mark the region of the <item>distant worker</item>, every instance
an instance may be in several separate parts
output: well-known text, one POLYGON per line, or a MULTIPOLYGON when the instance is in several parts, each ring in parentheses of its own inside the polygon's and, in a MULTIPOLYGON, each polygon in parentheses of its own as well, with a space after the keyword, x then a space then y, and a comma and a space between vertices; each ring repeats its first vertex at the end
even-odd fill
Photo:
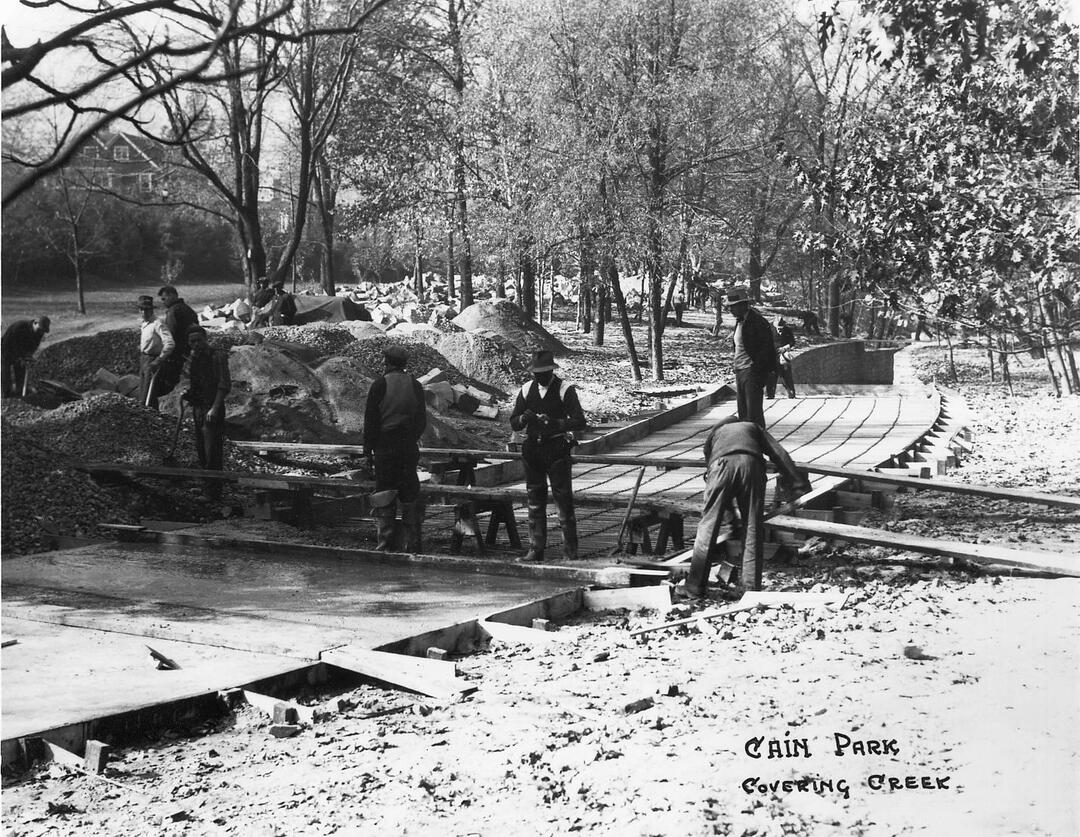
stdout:
POLYGON ((556 376, 554 356, 551 351, 535 351, 530 368, 533 379, 522 386, 517 396, 510 422, 512 430, 527 433, 522 448, 522 459, 525 470, 530 540, 530 548, 522 561, 543 561, 547 537, 547 492, 549 480, 563 535, 563 559, 570 561, 578 559, 578 539, 572 488, 571 463, 572 432, 585 429, 586 420, 574 386, 556 376))
POLYGON ((727 295, 727 306, 736 319, 733 340, 734 351, 733 364, 736 380, 738 417, 742 420, 753 421, 765 430, 763 410, 764 391, 770 375, 777 367, 777 356, 772 327, 750 304, 749 290, 744 287, 735 287, 727 295))
POLYGON ((263 275, 256 280, 255 287, 251 302, 253 309, 257 311, 271 303, 274 297, 274 291, 269 285, 268 279, 263 275))
POLYGON ((377 528, 377 550, 392 551, 397 549, 396 507, 401 501, 406 550, 413 553, 422 552, 422 523, 424 515, 424 505, 417 472, 419 460, 419 441, 427 425, 426 401, 421 385, 405 371, 408 361, 408 353, 401 345, 391 344, 384 348, 385 374, 373 382, 368 392, 363 431, 363 447, 365 456, 372 462, 375 476, 375 492, 372 496, 372 512, 377 528))
POLYGON ((933 339, 934 335, 929 326, 927 316, 925 309, 920 308, 917 313, 916 322, 916 326, 913 341, 917 342, 920 341, 921 333, 925 333, 929 339, 933 339))
MULTIPOLYGON (((194 422, 196 451, 200 467, 206 470, 222 470, 225 420, 225 399, 232 387, 226 351, 214 349, 209 344, 206 330, 195 324, 186 333, 187 343, 190 348, 190 356, 188 364, 189 388, 183 398, 191 404, 194 422)), ((221 491, 221 483, 217 480, 206 480, 206 494, 211 499, 219 499, 221 491)))
POLYGON ((683 587, 676 590, 693 597, 705 596, 716 544, 738 539, 739 531, 735 513, 737 508, 743 538, 742 564, 739 585, 746 590, 760 590, 762 577, 766 471, 763 457, 767 455, 780 471, 780 485, 796 496, 810 490, 809 481, 797 469, 790 456, 771 435, 755 423, 730 416, 715 424, 704 443, 706 491, 702 516, 697 529, 690 572, 683 587))
POLYGON ((138 394, 140 404, 157 410, 159 394, 161 390, 159 383, 163 376, 162 367, 171 362, 170 358, 175 349, 175 340, 168 329, 155 315, 153 296, 147 295, 139 295, 137 304, 141 317, 139 349, 139 368, 140 384, 138 394))
POLYGON ((45 336, 50 330, 50 319, 46 316, 39 316, 31 320, 19 320, 11 324, 0 339, 0 362, 2 362, 2 389, 3 397, 22 397, 25 393, 28 369, 34 355, 45 336))
POLYGON ((685 310, 686 302, 685 295, 681 287, 675 292, 673 305, 675 314, 675 325, 682 328, 683 322, 683 315, 685 310))
POLYGON ((273 286, 274 296, 270 319, 271 325, 277 325, 290 326, 295 324, 297 312, 297 306, 293 295, 285 290, 284 282, 278 281, 273 286))
POLYGON ((792 363, 792 352, 795 346, 794 332, 783 316, 779 317, 774 333, 777 349, 778 368, 769 376, 766 389, 766 399, 774 399, 778 379, 782 380, 789 398, 796 398, 793 378, 792 363))
POLYGON ((179 382, 183 374, 184 365, 190 353, 187 337, 190 327, 198 325, 198 317, 194 310, 181 299, 178 291, 172 284, 159 288, 158 297, 165 309, 164 324, 175 342, 175 346, 167 361, 163 363, 155 391, 159 397, 171 392, 179 382))

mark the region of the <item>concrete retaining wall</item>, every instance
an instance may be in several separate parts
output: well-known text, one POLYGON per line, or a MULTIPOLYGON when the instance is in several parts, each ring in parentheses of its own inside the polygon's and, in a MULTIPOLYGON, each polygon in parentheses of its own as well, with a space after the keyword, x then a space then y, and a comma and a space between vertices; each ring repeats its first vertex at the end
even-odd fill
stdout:
POLYGON ((867 349, 864 341, 852 340, 812 346, 794 356, 792 362, 793 376, 797 384, 893 384, 893 361, 894 349, 867 349))

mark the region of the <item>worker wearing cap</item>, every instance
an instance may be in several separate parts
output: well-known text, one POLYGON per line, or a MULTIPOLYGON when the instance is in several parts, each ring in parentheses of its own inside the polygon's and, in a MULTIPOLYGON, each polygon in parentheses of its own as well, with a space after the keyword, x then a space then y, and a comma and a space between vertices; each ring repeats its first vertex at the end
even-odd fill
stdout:
POLYGON ((285 290, 284 282, 279 281, 272 286, 274 294, 270 317, 270 325, 279 325, 290 326, 295 324, 297 312, 297 306, 293 295, 285 290))
POLYGON ((510 420, 511 429, 527 433, 522 448, 522 457, 526 479, 530 541, 530 549, 522 561, 542 561, 546 545, 547 523, 547 488, 549 480, 563 535, 563 556, 565 560, 576 560, 578 556, 578 539, 572 488, 570 452, 572 444, 572 432, 585 429, 586 421, 575 387, 556 376, 554 356, 551 351, 535 351, 531 365, 532 380, 520 388, 510 420))
MULTIPOLYGON (((226 352, 210 347, 206 330, 196 324, 189 328, 186 334, 186 341, 190 349, 188 372, 190 388, 183 396, 192 406, 195 434, 196 451, 200 467, 206 470, 223 470, 223 456, 225 416, 225 399, 231 388, 231 380, 226 352)), ((221 483, 215 479, 206 483, 206 495, 212 499, 220 497, 221 483)))
POLYGON ((158 399, 162 389, 159 385, 162 366, 168 362, 175 349, 175 340, 166 326, 155 317, 153 298, 149 295, 139 295, 136 307, 141 311, 139 366, 140 383, 139 392, 139 404, 158 410, 158 399))
POLYGON ((793 330, 782 315, 778 320, 774 332, 774 339, 777 349, 777 368, 770 374, 766 388, 766 398, 770 400, 774 398, 778 381, 782 380, 786 391, 789 398, 795 398, 796 394, 793 377, 792 365, 793 351, 795 347, 795 339, 793 330))
POLYGON ((740 585, 747 590, 761 590, 766 476, 764 459, 767 455, 781 473, 780 482, 786 490, 801 494, 810 489, 807 478, 798 471, 790 456, 776 440, 756 423, 730 416, 715 424, 704 444, 706 486, 704 507, 695 538, 691 568, 684 587, 675 590, 693 597, 705 596, 715 545, 738 538, 737 510, 743 537, 742 563, 740 585))
POLYGON ((427 425, 426 401, 421 385, 405 371, 408 361, 408 352, 397 343, 384 347, 385 374, 373 382, 368 392, 363 432, 363 452, 373 464, 376 490, 372 497, 372 512, 377 528, 377 549, 383 551, 396 550, 396 505, 401 501, 406 550, 414 553, 422 551, 422 522, 425 510, 417 473, 419 458, 419 440, 427 425))
POLYGON ((727 306, 736 319, 733 335, 733 365, 736 381, 738 418, 758 424, 762 429, 766 428, 763 412, 764 393, 769 378, 777 365, 777 356, 772 327, 761 314, 751 307, 749 291, 744 287, 737 287, 728 291, 727 306))
POLYGON ((35 353, 44 337, 50 330, 50 319, 46 316, 39 316, 31 320, 19 320, 13 323, 6 329, 0 342, 0 362, 2 362, 2 397, 21 397, 25 386, 27 370, 35 353))

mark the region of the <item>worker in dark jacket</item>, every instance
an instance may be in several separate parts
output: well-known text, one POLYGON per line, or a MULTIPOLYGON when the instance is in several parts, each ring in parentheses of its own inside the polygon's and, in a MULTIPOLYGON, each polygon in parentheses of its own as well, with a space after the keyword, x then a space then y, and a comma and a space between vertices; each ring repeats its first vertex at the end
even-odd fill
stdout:
POLYGON ((777 358, 772 326, 750 304, 749 290, 744 287, 737 287, 728 292, 727 306, 736 319, 733 337, 734 351, 733 364, 736 380, 738 415, 740 419, 752 421, 765 430, 763 410, 764 391, 771 373, 777 368, 777 358))
MULTIPOLYGON (((190 351, 188 365, 189 387, 183 398, 191 404, 194 422, 196 451, 200 467, 206 470, 223 470, 223 456, 225 415, 225 399, 232 387, 226 352, 211 348, 207 338, 207 332, 201 326, 195 325, 188 328, 185 341, 190 351)), ((206 480, 206 495, 212 499, 220 497, 221 485, 219 480, 206 480)))
POLYGON ((573 442, 572 432, 584 429, 586 422, 575 388, 555 375, 556 366, 552 351, 538 351, 533 353, 531 369, 533 380, 523 385, 517 396, 510 423, 513 430, 526 433, 522 454, 526 479, 530 540, 530 548, 523 561, 542 561, 546 545, 547 521, 547 485, 550 480, 551 491, 557 508, 563 535, 563 556, 565 560, 576 560, 578 556, 578 540, 572 488, 570 453, 573 442))
POLYGON ((392 344, 383 349, 386 373, 373 382, 367 396, 363 434, 364 453, 373 464, 376 490, 372 497, 372 514, 376 521, 379 551, 390 551, 396 548, 396 504, 401 502, 407 552, 422 551, 422 524, 424 509, 417 471, 419 459, 419 440, 427 425, 426 402, 422 387, 413 377, 405 372, 409 355, 401 345, 392 344))
POLYGON ((184 365, 188 359, 190 352, 187 337, 190 327, 198 325, 198 317, 192 308, 185 303, 174 286, 167 285, 159 288, 158 295, 165 309, 164 322, 165 326, 175 341, 174 349, 161 367, 158 384, 155 385, 155 395, 162 396, 172 391, 179 382, 183 374, 184 365))
POLYGON ((46 316, 40 316, 30 320, 19 320, 13 323, 6 329, 0 342, 0 362, 2 362, 2 397, 22 397, 28 368, 41 342, 50 329, 50 319, 46 316))
POLYGON ((270 324, 289 326, 296 324, 297 307, 294 295, 286 291, 283 282, 278 282, 273 285, 274 294, 270 317, 270 324))
POLYGON ((730 416, 715 424, 704 443, 706 492, 702 517, 697 529, 690 572, 685 584, 685 593, 694 597, 705 596, 715 545, 738 538, 737 510, 744 540, 740 584, 744 589, 761 590, 763 558, 763 531, 766 478, 764 456, 768 456, 780 471, 780 483, 787 491, 802 494, 809 490, 809 483, 780 444, 757 424, 730 416))

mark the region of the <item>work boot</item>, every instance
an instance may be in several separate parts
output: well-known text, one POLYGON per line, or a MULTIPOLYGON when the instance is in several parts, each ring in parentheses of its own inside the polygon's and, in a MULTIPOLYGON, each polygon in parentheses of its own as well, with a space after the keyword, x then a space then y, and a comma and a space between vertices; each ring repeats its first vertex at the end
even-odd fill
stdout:
POLYGON ((528 504, 528 524, 530 540, 530 548, 527 554, 520 560, 524 562, 538 562, 543 560, 546 546, 547 520, 546 505, 542 506, 528 504))
POLYGON ((579 559, 578 550, 578 543, 577 524, 576 517, 572 508, 567 515, 561 508, 559 512, 560 524, 563 537, 563 559, 566 561, 576 561, 579 559))
POLYGON ((376 524, 377 536, 376 551, 397 551, 398 529, 396 520, 397 490, 383 490, 370 495, 370 505, 372 517, 376 524))
POLYGON ((402 519, 405 535, 405 550, 410 553, 422 553, 422 526, 425 510, 424 502, 421 497, 411 502, 402 504, 402 519))

